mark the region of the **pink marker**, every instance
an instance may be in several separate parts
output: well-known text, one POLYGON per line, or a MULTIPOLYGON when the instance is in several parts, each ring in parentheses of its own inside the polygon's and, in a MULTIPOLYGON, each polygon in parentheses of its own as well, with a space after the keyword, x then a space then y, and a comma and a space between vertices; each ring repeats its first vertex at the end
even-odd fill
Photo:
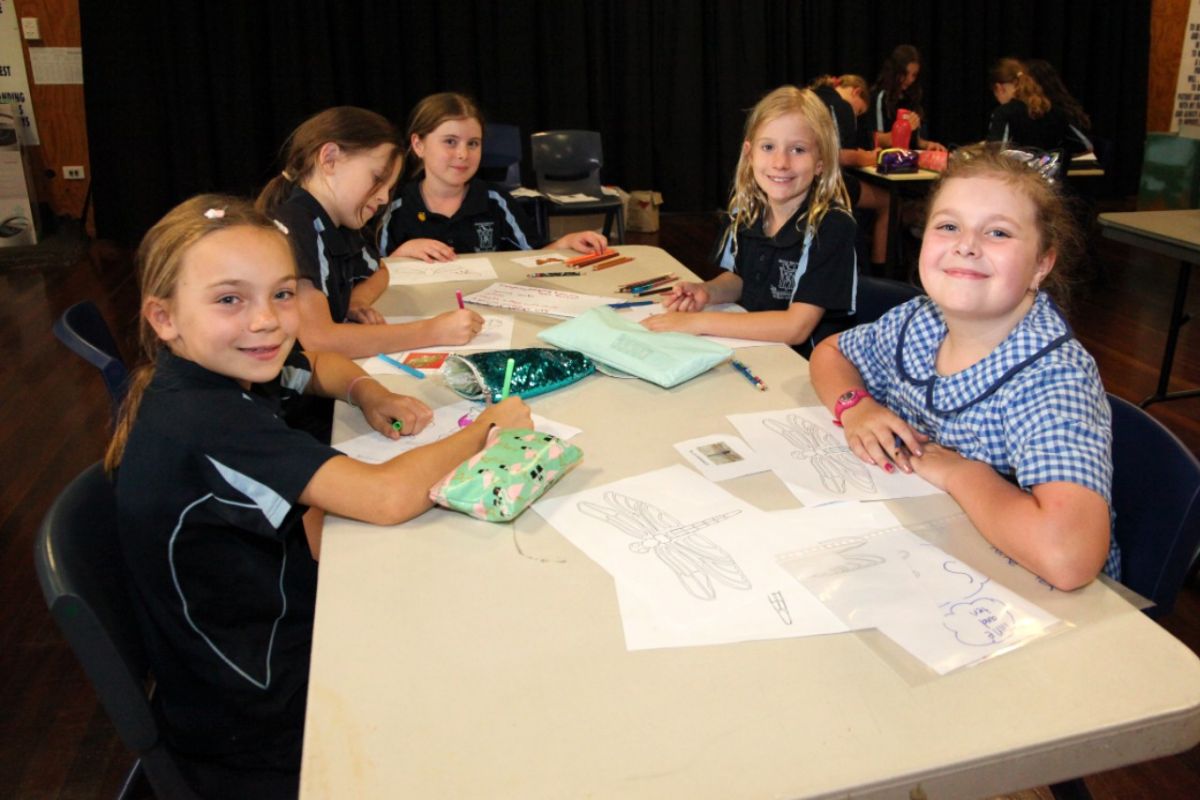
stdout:
POLYGON ((463 297, 461 290, 456 290, 455 292, 458 306, 461 310, 465 309, 463 297))

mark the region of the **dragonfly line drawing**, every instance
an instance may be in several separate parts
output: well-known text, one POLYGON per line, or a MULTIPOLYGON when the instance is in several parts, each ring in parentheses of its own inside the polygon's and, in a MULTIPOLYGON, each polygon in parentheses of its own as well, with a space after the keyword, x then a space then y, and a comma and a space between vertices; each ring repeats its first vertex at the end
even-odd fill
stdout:
POLYGON ((717 597, 716 581, 737 590, 749 590, 753 585, 732 556, 700 531, 740 513, 737 509, 686 524, 652 504, 618 492, 605 491, 603 504, 586 501, 579 502, 576 507, 583 514, 606 523, 636 539, 628 548, 639 555, 652 552, 674 572, 684 589, 697 599, 711 601, 717 597))
POLYGON ((795 414, 789 414, 784 422, 773 418, 763 420, 764 427, 780 436, 796 449, 792 453, 792 458, 809 462, 827 491, 837 494, 846 494, 848 483, 865 492, 877 493, 878 489, 866 465, 846 446, 816 424, 795 414))

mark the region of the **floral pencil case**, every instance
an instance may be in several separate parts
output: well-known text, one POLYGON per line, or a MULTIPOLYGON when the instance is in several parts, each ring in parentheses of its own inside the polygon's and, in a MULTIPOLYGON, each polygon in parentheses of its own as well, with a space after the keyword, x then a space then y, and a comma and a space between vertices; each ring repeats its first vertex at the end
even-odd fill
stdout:
POLYGON ((499 402, 502 392, 508 359, 513 358, 514 365, 509 388, 510 394, 526 398, 540 395, 571 384, 594 372, 595 368, 590 359, 582 353, 548 348, 525 348, 471 353, 455 353, 447 357, 441 371, 447 385, 460 396, 473 400, 499 402))
POLYGON ((430 499, 438 505, 487 521, 500 522, 513 520, 556 482, 583 457, 580 449, 552 435, 521 428, 500 429, 492 427, 484 448, 445 476, 430 489, 430 499))

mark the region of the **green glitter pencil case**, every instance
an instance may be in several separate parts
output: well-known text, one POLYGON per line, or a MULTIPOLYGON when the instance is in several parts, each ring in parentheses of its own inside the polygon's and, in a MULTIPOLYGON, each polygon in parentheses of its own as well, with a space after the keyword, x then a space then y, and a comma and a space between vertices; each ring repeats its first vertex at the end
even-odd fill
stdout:
POLYGON ((547 348, 524 348, 470 353, 455 353, 448 356, 441 370, 446 384, 460 396, 472 400, 498 402, 502 392, 508 358, 515 360, 509 390, 509 394, 525 398, 534 397, 575 383, 595 371, 594 363, 580 352, 547 348))
POLYGON ((430 489, 430 499, 436 504, 486 521, 501 522, 513 520, 555 483, 582 458, 582 450, 550 434, 519 428, 502 429, 492 427, 484 448, 445 476, 430 489))

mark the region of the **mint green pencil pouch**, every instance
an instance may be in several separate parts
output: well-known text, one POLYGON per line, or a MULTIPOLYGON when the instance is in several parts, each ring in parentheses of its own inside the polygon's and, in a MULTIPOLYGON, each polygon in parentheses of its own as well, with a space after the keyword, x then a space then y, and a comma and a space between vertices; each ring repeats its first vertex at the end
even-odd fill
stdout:
POLYGON ((638 377, 666 388, 680 384, 731 358, 733 354, 731 349, 715 342, 689 334, 673 332, 653 332, 605 307, 599 307, 538 333, 539 338, 555 346, 581 352, 602 367, 606 367, 638 377))
POLYGON ((519 428, 504 429, 492 428, 484 448, 445 476, 430 489, 430 499, 438 505, 487 521, 503 522, 513 520, 555 483, 583 457, 580 449, 550 434, 519 428))

